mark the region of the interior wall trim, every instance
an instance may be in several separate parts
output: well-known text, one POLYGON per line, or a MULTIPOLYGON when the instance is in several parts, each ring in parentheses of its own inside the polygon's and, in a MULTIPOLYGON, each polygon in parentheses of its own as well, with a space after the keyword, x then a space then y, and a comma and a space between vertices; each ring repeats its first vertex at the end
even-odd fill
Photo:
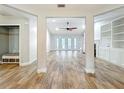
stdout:
POLYGON ((21 63, 18 65, 23 66, 27 66, 35 62, 37 59, 35 59, 29 62, 21 63))
POLYGON ((95 72, 95 70, 93 69, 89 69, 85 68, 85 72, 89 74, 91 73, 92 74, 96 73, 95 72))
POLYGON ((37 69, 37 73, 46 73, 47 72, 47 68, 40 68, 42 69, 37 69))

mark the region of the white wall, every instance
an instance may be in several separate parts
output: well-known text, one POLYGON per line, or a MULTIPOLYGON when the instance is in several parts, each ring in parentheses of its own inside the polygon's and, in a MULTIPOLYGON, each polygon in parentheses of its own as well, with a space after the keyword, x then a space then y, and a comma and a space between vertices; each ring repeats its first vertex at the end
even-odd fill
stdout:
POLYGON ((47 52, 50 52, 51 48, 50 50, 51 46, 51 42, 50 41, 51 37, 49 36, 51 36, 48 30, 47 31, 47 52))
POLYGON ((95 23, 94 26, 94 40, 100 40, 101 36, 100 37, 101 33, 100 30, 101 32, 101 24, 99 23, 95 23))
POLYGON ((30 63, 35 62, 37 59, 37 19, 29 19, 29 59, 30 63))
POLYGON ((19 28, 9 28, 9 53, 19 53, 19 28))

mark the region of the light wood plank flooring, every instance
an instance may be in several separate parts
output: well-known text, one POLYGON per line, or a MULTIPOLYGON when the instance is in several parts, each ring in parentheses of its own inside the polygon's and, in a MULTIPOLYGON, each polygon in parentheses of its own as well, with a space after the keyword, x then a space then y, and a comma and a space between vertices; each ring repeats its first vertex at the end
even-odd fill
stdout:
POLYGON ((73 51, 62 51, 60 52, 51 52, 48 54, 47 65, 48 70, 47 73, 45 73, 37 74, 36 71, 37 64, 35 63, 29 66, 21 67, 15 64, 12 65, 8 64, 0 65, 0 88, 21 88, 25 89, 30 88, 39 88, 52 89, 50 88, 59 89, 70 89, 74 88, 78 89, 87 88, 108 88, 124 88, 124 69, 99 59, 95 59, 96 69, 96 71, 95 76, 89 75, 86 74, 84 70, 85 60, 85 54, 84 56, 81 52, 73 51))

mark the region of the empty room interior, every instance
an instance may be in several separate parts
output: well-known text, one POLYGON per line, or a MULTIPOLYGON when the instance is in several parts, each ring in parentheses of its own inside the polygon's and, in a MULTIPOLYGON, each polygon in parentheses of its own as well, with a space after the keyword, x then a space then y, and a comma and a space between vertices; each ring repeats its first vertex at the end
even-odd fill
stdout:
POLYGON ((77 5, 75 4, 71 5, 71 4, 34 4, 1 4, 0 7, 0 88, 3 89, 123 89, 124 87, 124 50, 124 4, 81 4, 77 5))

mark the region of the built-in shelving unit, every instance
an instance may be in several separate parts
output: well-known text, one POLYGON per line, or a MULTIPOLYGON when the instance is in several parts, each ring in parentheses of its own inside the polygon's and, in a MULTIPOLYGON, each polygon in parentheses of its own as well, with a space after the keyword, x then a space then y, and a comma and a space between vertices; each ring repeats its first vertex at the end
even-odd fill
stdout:
POLYGON ((97 57, 101 58, 102 59, 107 60, 107 61, 117 65, 120 66, 124 67, 124 56, 123 58, 124 54, 124 17, 119 17, 121 18, 117 18, 113 20, 108 23, 105 24, 101 26, 101 34, 100 45, 99 45, 97 57))
POLYGON ((100 45, 106 47, 110 47, 111 45, 111 23, 107 23, 109 24, 102 25, 101 28, 101 40, 100 45))
POLYGON ((119 35, 124 34, 124 32, 120 32, 116 33, 113 33, 113 35, 119 35))
POLYGON ((101 26, 101 41, 100 39, 101 43, 100 41, 100 46, 105 47, 121 48, 124 48, 124 17, 116 19, 109 23, 105 24, 101 26))
POLYGON ((124 48, 124 17, 122 18, 117 19, 113 21, 112 22, 112 38, 113 36, 112 41, 113 48, 124 48))

